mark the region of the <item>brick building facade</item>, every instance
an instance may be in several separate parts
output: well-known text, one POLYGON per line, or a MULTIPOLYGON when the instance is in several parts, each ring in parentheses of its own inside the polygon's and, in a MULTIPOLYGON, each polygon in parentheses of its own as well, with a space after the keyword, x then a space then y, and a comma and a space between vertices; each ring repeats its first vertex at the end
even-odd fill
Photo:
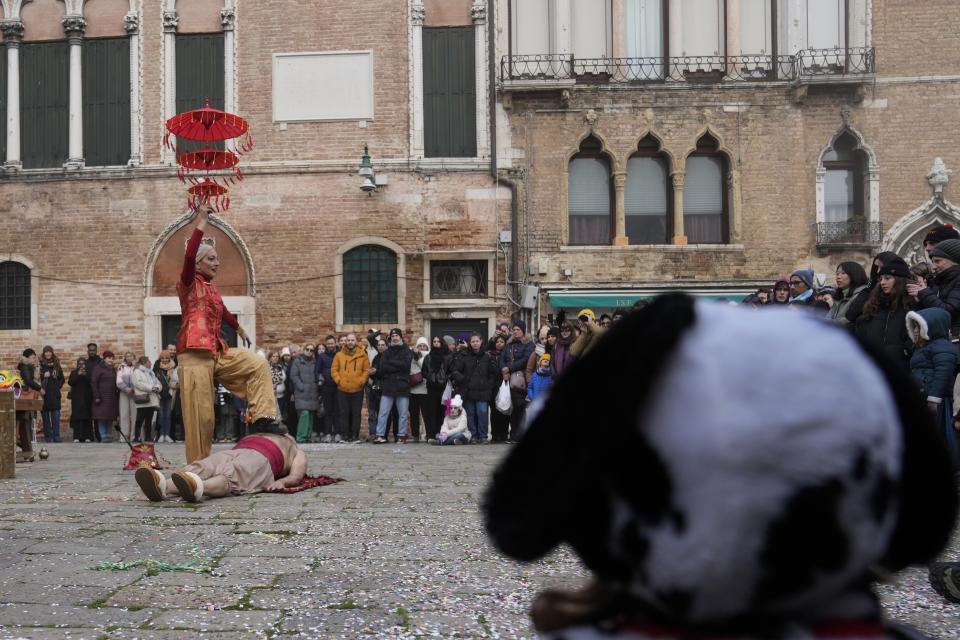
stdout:
POLYGON ((523 190, 522 245, 528 249, 523 275, 527 283, 539 286, 539 313, 590 306, 609 310, 668 287, 736 299, 794 269, 811 266, 832 284, 836 264, 852 258, 866 264, 871 254, 890 248, 916 260, 922 233, 936 221, 960 223, 944 168, 960 166, 958 111, 951 106, 960 94, 957 26, 960 8, 949 2, 912 3, 901 0, 771 0, 704 0, 697 6, 683 0, 615 0, 595 2, 595 20, 579 0, 544 0, 527 4, 501 0, 497 3, 500 103, 509 126, 514 171, 523 190))
POLYGON ((165 119, 179 111, 202 106, 201 96, 250 120, 255 149, 241 158, 245 180, 232 188, 232 206, 215 220, 211 232, 224 263, 217 278, 228 305, 260 347, 320 340, 328 333, 402 326, 409 336, 472 329, 488 331, 504 312, 505 246, 498 246, 498 230, 509 227, 510 191, 491 178, 488 122, 487 25, 485 13, 466 0, 412 5, 405 0, 372 3, 205 0, 67 0, 3 0, 3 51, 7 57, 2 84, 19 90, 0 91, 8 131, 2 147, 7 169, 0 179, 5 224, 0 232, 0 288, 11 303, 0 315, 0 368, 13 367, 23 347, 53 344, 69 370, 89 340, 111 349, 155 356, 177 326, 179 307, 172 287, 190 227, 185 188, 177 179, 172 153, 162 145, 165 119), (440 57, 448 30, 470 44, 456 80, 468 79, 469 101, 452 99, 440 57), (455 148, 449 157, 424 118, 425 112, 450 123, 450 109, 471 113, 471 128, 457 133, 472 146, 468 157, 455 148), (368 144, 378 189, 365 193, 358 175, 364 146, 368 144), (426 59, 419 43, 425 30, 436 40, 426 59), (86 161, 88 157, 116 158, 103 166, 86 161), (424 67, 430 94, 424 96, 424 67))

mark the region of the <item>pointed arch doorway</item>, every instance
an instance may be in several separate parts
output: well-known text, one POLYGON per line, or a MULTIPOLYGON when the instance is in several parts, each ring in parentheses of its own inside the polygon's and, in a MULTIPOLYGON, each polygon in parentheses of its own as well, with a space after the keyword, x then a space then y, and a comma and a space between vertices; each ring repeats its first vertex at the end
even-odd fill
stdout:
MULTIPOLYGON (((144 345, 146 354, 154 360, 166 344, 173 342, 180 325, 180 307, 175 284, 181 271, 186 244, 194 228, 191 212, 174 219, 158 236, 145 262, 144 275, 144 345)), ((245 329, 253 342, 252 349, 256 346, 255 280, 253 263, 247 247, 236 231, 220 218, 211 215, 204 237, 214 242, 221 262, 216 281, 226 306, 245 329)), ((224 325, 223 337, 230 346, 237 346, 236 334, 224 325)))

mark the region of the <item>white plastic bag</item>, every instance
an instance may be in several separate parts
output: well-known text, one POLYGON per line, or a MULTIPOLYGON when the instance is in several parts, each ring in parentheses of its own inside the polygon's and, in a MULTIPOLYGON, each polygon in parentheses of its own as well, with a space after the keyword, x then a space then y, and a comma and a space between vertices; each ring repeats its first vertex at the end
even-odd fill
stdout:
POLYGON ((452 382, 448 380, 445 387, 441 397, 441 402, 445 402, 451 399, 453 395, 452 382))
POLYGON ((503 414, 510 415, 513 409, 511 395, 511 389, 508 382, 504 381, 501 385, 496 397, 495 404, 496 409, 503 414))

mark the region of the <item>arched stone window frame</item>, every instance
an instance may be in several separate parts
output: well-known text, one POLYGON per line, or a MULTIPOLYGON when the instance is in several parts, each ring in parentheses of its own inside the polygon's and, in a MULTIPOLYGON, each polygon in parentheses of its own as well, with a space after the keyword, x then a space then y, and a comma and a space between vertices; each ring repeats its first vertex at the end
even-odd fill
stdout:
MULTIPOLYGON (((337 332, 350 331, 361 331, 367 327, 362 324, 344 324, 344 304, 343 261, 344 255, 351 250, 364 245, 376 245, 384 247, 392 251, 397 257, 397 326, 404 328, 406 324, 406 253, 400 245, 386 238, 375 236, 360 236, 351 239, 338 247, 334 260, 334 284, 336 327, 337 332)), ((382 330, 387 327, 376 327, 382 330)))
POLYGON ((654 246, 664 244, 669 244, 673 235, 673 227, 675 216, 675 192, 672 179, 676 165, 675 157, 671 150, 667 148, 664 138, 652 129, 648 129, 636 138, 632 147, 626 155, 622 164, 623 168, 623 178, 618 174, 614 176, 617 193, 617 232, 614 243, 635 246, 654 246), (654 157, 665 161, 666 168, 667 183, 665 187, 667 204, 666 237, 662 243, 647 244, 631 243, 626 230, 626 184, 629 179, 629 162, 635 157, 654 157), (655 152, 648 148, 641 147, 642 143, 649 138, 658 144, 658 148, 655 152))
MULTIPOLYGON (((614 244, 619 218, 617 211, 622 198, 618 198, 618 191, 617 184, 625 184, 626 175, 623 163, 617 154, 613 152, 605 137, 591 127, 582 133, 562 159, 562 200, 560 208, 562 241, 564 246, 584 247, 589 246, 609 246, 614 244), (609 164, 609 172, 611 187, 610 201, 611 207, 611 239, 603 245, 571 245, 570 240, 569 209, 569 176, 570 164, 580 153, 583 142, 590 137, 595 137, 600 143, 600 154, 609 164)), ((627 244, 624 240, 621 244, 627 244)))
POLYGON ((867 163, 864 169, 864 208, 865 216, 868 222, 880 222, 879 173, 879 167, 875 153, 871 147, 865 143, 863 135, 852 126, 844 125, 834 133, 829 143, 819 154, 816 172, 816 223, 826 222, 825 182, 827 170, 824 164, 824 157, 832 151, 837 140, 846 133, 856 141, 855 150, 861 151, 866 155, 867 163))
MULTIPOLYGON (((157 237, 149 252, 145 262, 142 278, 144 301, 144 338, 145 354, 155 360, 164 346, 161 341, 162 315, 179 315, 181 311, 178 296, 153 296, 153 276, 156 263, 164 246, 177 231, 192 223, 194 216, 193 211, 187 211, 169 223, 157 237)), ((253 260, 248 247, 238 233, 223 219, 215 215, 209 215, 209 225, 218 228, 235 244, 241 255, 246 272, 248 287, 247 295, 239 296, 223 296, 225 306, 232 312, 251 339, 251 348, 256 348, 257 325, 256 320, 256 276, 253 260)))
POLYGON ((22 254, 7 253, 5 254, 0 254, 0 262, 13 262, 18 263, 26 267, 30 273, 30 327, 27 329, 14 329, 0 330, 0 336, 13 338, 20 337, 31 337, 36 335, 38 328, 38 321, 39 317, 38 310, 39 274, 34 262, 22 254))
POLYGON ((701 139, 708 135, 714 139, 717 144, 715 153, 725 159, 724 191, 726 214, 726 233, 723 243, 712 243, 704 246, 712 247, 734 245, 740 245, 742 241, 742 219, 739 164, 735 161, 736 156, 726 144, 723 137, 710 125, 703 127, 695 134, 692 145, 681 155, 682 163, 677 163, 672 174, 674 185, 674 234, 673 244, 687 245, 688 240, 683 223, 684 209, 683 198, 687 161, 690 157, 698 154, 698 146, 701 139))

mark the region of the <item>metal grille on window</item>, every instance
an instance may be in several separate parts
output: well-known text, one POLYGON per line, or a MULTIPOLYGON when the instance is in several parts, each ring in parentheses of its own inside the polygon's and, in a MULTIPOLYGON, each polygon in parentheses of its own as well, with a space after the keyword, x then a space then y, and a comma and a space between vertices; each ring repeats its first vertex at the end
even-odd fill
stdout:
POLYGON ((31 319, 30 306, 31 296, 30 269, 19 262, 6 261, 0 263, 0 330, 29 330, 31 319))
POLYGON ((487 260, 455 260, 453 261, 430 261, 430 268, 431 298, 487 298, 487 260))
POLYGON ((377 323, 397 323, 397 258, 394 252, 384 247, 376 245, 363 245, 347 252, 343 257, 343 323, 348 324, 377 323))

